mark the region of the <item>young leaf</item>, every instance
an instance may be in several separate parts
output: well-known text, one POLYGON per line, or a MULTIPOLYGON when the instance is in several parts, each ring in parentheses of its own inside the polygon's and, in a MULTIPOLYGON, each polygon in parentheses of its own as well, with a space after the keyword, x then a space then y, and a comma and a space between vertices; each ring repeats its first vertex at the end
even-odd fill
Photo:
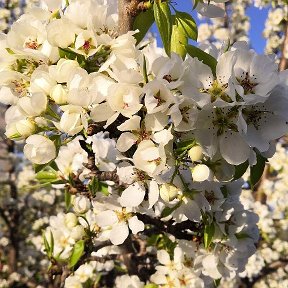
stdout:
POLYGON ((79 56, 81 55, 77 53, 72 50, 71 50, 68 48, 60 48, 59 46, 58 51, 59 49, 59 54, 61 58, 65 58, 70 60, 74 60, 77 59, 78 55, 79 56))
POLYGON ((175 16, 173 14, 173 23, 171 41, 171 52, 174 52, 178 54, 184 59, 186 55, 186 51, 185 47, 188 43, 188 39, 186 34, 182 26, 175 16))
POLYGON ((182 203, 180 200, 176 205, 170 208, 171 207, 165 207, 163 210, 161 214, 161 218, 164 218, 168 216, 179 207, 180 207, 180 206, 182 203))
MULTIPOLYGON (((53 252, 45 235, 45 231, 43 231, 42 234, 42 236, 44 244, 45 249, 44 250, 49 258, 54 254, 52 254, 53 252)), ((54 249, 54 238, 53 240, 53 251, 54 249)), ((52 232, 50 232, 51 234, 52 236, 52 232)))
POLYGON ((191 15, 185 12, 176 11, 176 15, 175 16, 178 22, 179 22, 179 26, 181 26, 183 30, 187 37, 191 39, 196 41, 198 37, 198 33, 197 26, 196 22, 194 20, 191 15))
POLYGON ((109 196, 109 193, 108 186, 109 188, 108 184, 101 182, 99 182, 99 191, 106 196, 109 196))
POLYGON ((206 250, 210 245, 213 239, 214 234, 215 232, 215 228, 214 223, 212 223, 210 224, 205 226, 204 231, 204 246, 206 250))
POLYGON ((80 259, 82 255, 84 250, 85 244, 84 240, 78 240, 80 241, 76 242, 73 248, 71 256, 69 260, 69 268, 71 268, 75 266, 80 259))
POLYGON ((249 162, 247 161, 239 165, 235 166, 235 171, 234 175, 233 180, 234 181, 242 177, 247 170, 249 166, 249 162))
POLYGON ((177 142, 176 154, 178 154, 178 155, 187 150, 191 148, 196 145, 195 139, 189 139, 187 140, 182 141, 178 143, 177 142))
POLYGON ((66 211, 68 211, 70 209, 71 205, 71 193, 67 190, 69 189, 65 189, 65 193, 64 197, 65 199, 65 203, 66 211))
POLYGON ((159 0, 155 0, 153 6, 155 22, 156 22, 158 28, 163 44, 165 51, 166 52, 168 56, 170 56, 171 48, 172 25, 172 17, 168 2, 162 2, 159 0))
POLYGON ((148 32, 154 21, 154 16, 153 9, 149 9, 146 11, 144 11, 139 14, 135 19, 135 20, 133 24, 133 30, 137 30, 138 28, 139 32, 133 36, 137 39, 137 44, 139 44, 141 40, 145 37, 146 33, 148 32))
POLYGON ((261 154, 257 153, 257 163, 253 166, 250 169, 250 183, 252 190, 256 184, 257 184, 261 177, 263 173, 265 168, 265 164, 267 160, 267 159, 262 156, 261 154))
POLYGON ((98 179, 95 177, 93 177, 89 183, 88 186, 88 188, 92 195, 95 196, 98 191, 99 193, 100 187, 100 185, 98 179))
POLYGON ((217 61, 214 57, 207 53, 202 50, 201 49, 191 45, 187 45, 186 48, 187 53, 192 57, 196 57, 205 64, 209 66, 211 69, 214 76, 216 75, 216 71, 217 61))
POLYGON ((54 238, 52 232, 50 231, 51 244, 50 249, 50 256, 52 256, 54 252, 54 238))
POLYGON ((48 163, 44 164, 34 164, 33 166, 35 174, 36 173, 40 172, 42 170, 47 166, 50 164, 48 163))

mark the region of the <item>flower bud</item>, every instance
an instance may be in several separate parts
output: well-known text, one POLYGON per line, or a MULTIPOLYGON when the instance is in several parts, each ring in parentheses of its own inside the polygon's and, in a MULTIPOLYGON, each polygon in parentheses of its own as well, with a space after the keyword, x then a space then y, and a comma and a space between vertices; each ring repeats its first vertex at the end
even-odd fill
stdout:
POLYGON ((201 182, 207 180, 212 180, 213 174, 209 167, 204 164, 201 164, 197 165, 193 168, 191 170, 193 180, 197 182, 201 182))
POLYGON ((24 155, 25 155, 27 159, 36 164, 45 164, 49 162, 55 158, 56 156, 56 149, 54 143, 49 139, 48 138, 41 135, 30 135, 26 140, 26 144, 24 147, 24 155))
POLYGON ((69 134, 67 135, 73 136, 81 131, 83 128, 81 117, 81 111, 82 113, 81 107, 77 106, 68 105, 66 106, 67 110, 62 114, 60 122, 53 122, 56 128, 63 132, 69 134))
POLYGON ((39 115, 46 110, 47 104, 47 98, 45 94, 40 92, 39 93, 35 93, 30 97, 28 96, 20 98, 17 104, 18 107, 21 113, 25 115, 34 117, 39 115))
POLYGON ((6 128, 6 132, 5 135, 9 138, 15 140, 21 140, 26 138, 35 132, 36 128, 36 126, 33 121, 32 121, 27 118, 28 119, 24 119, 13 122, 7 124, 6 128))
POLYGON ((75 197, 73 201, 73 205, 74 211, 78 214, 82 214, 86 212, 90 209, 91 204, 89 199, 87 197, 83 196, 77 196, 79 197, 75 197))
POLYGON ((52 98, 55 102, 56 103, 61 105, 67 103, 67 93, 66 91, 61 84, 57 84, 51 89, 50 94, 51 100, 52 98))
POLYGON ((57 63, 57 65, 53 65, 49 66, 49 74, 59 83, 66 83, 71 76, 72 75, 74 74, 74 70, 78 68, 79 68, 79 66, 78 62, 74 60, 70 60, 61 58, 57 63))
POLYGON ((202 147, 197 145, 197 146, 192 147, 188 152, 188 154, 191 160, 194 162, 194 161, 198 161, 202 159, 203 157, 203 149, 202 147))
POLYGON ((66 214, 65 217, 65 225, 69 228, 75 227, 77 225, 78 221, 78 220, 75 214, 74 214, 70 212, 66 214))
POLYGON ((178 193, 180 190, 175 186, 171 184, 166 183, 162 185, 161 184, 160 191, 160 195, 162 199, 166 202, 169 202, 173 200, 177 197, 178 193))
POLYGON ((74 227, 73 228, 71 232, 70 237, 76 241, 80 240, 84 235, 85 231, 84 233, 84 227, 80 225, 78 225, 74 227))

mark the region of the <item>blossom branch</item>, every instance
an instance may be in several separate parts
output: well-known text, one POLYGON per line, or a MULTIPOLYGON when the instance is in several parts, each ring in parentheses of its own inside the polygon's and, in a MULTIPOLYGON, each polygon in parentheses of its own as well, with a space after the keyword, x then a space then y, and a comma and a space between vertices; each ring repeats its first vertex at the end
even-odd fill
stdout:
POLYGON ((199 231, 199 228, 196 223, 193 222, 189 220, 184 221, 180 223, 173 225, 173 222, 171 221, 164 222, 159 219, 150 217, 150 216, 138 213, 137 214, 138 219, 142 221, 144 224, 149 225, 153 225, 158 232, 165 232, 170 234, 174 236, 178 239, 191 240, 193 237, 193 235, 183 230, 188 230, 195 231, 195 230, 199 231))

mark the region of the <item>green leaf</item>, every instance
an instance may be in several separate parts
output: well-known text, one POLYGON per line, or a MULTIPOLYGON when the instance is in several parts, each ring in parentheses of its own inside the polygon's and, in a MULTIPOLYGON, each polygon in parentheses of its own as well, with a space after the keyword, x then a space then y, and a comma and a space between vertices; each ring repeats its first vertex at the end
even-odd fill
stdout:
POLYGON ((147 240, 147 246, 156 246, 159 241, 159 239, 163 236, 159 234, 154 234, 150 236, 147 240))
POLYGON ((47 253, 50 251, 50 247, 46 237, 45 234, 45 233, 43 230, 42 236, 44 244, 46 254, 47 253))
POLYGON ((214 223, 212 223, 208 225, 205 225, 204 232, 204 245, 205 249, 209 248, 210 245, 213 239, 213 238, 215 231, 215 227, 214 223))
POLYGON ((202 61, 202 62, 210 67, 214 76, 216 75, 216 71, 217 61, 214 57, 200 49, 192 45, 187 45, 186 48, 187 53, 192 57, 194 57, 198 58, 198 60, 202 61))
POLYGON ((257 153, 257 163, 253 166, 250 169, 250 183, 252 190, 254 187, 258 182, 263 174, 265 167, 265 166, 267 159, 262 156, 261 154, 257 153))
POLYGON ((54 250, 54 238, 51 230, 50 233, 51 241, 50 252, 50 256, 53 256, 54 250))
POLYGON ((172 25, 172 17, 171 12, 169 6, 167 2, 161 2, 161 0, 155 0, 153 6, 155 22, 156 22, 158 28, 163 44, 165 51, 166 52, 168 56, 170 56, 171 48, 172 25))
POLYGON ((161 214, 161 218, 164 218, 168 216, 179 207, 180 207, 180 206, 182 202, 180 200, 175 206, 171 207, 165 207, 162 212, 161 214))
POLYGON ((60 149, 62 143, 61 139, 61 135, 53 135, 49 136, 49 139, 54 142, 54 144, 56 148, 56 152, 57 154, 59 153, 59 149, 60 149))
POLYGON ((235 171, 234 175, 233 180, 234 181, 242 177, 247 170, 249 166, 249 164, 248 159, 247 161, 239 165, 235 166, 233 167, 235 167, 235 171))
POLYGON ((71 256, 69 260, 69 263, 68 267, 71 268, 75 266, 80 259, 84 251, 85 243, 85 241, 83 240, 78 240, 80 241, 76 242, 73 248, 71 256))
POLYGON ((147 84, 149 82, 148 78, 147 67, 147 63, 145 55, 143 53, 143 69, 142 71, 145 84, 147 84))
POLYGON ((185 12, 176 11, 175 17, 179 23, 179 26, 181 26, 183 30, 187 37, 191 39, 196 41, 198 37, 198 34, 197 25, 192 16, 189 14, 185 12))
POLYGON ((110 195, 109 194, 108 187, 109 187, 108 184, 101 182, 99 182, 99 188, 100 192, 106 196, 110 195))
POLYGON ((137 30, 138 28, 139 32, 133 36, 137 39, 137 44, 139 44, 149 30, 152 25, 154 21, 154 14, 153 9, 149 9, 146 11, 144 11, 139 14, 135 19, 134 23, 133 24, 133 30, 137 30))
POLYGON ((5 48, 8 53, 12 55, 16 54, 15 53, 14 51, 9 48, 5 48))
POLYGON ((95 196, 96 194, 100 189, 100 187, 98 179, 95 177, 93 177, 89 183, 88 186, 88 188, 92 195, 95 196))
POLYGON ((185 46, 187 46, 188 42, 188 39, 186 34, 183 28, 180 24, 180 22, 176 19, 174 15, 173 16, 173 23, 171 41, 171 52, 174 52, 178 54, 184 59, 186 55, 186 51, 185 46))
POLYGON ((48 163, 44 164, 35 164, 33 165, 34 171, 36 174, 42 170, 50 164, 48 163))
POLYGON ((214 280, 214 286, 217 287, 220 285, 221 279, 221 278, 214 280))
POLYGON ((66 211, 68 211, 70 209, 71 205, 71 193, 67 190, 69 189, 65 189, 65 193, 64 197, 65 199, 65 203, 66 211))
POLYGON ((163 234, 154 234, 148 238, 147 241, 147 246, 153 246, 157 248, 159 250, 163 249, 165 250, 173 257, 175 247, 177 246, 177 243, 172 241, 167 235, 163 234))
POLYGON ((52 257, 54 248, 54 240, 52 232, 50 230, 51 240, 51 246, 50 246, 48 241, 45 235, 45 231, 43 231, 42 234, 42 236, 44 244, 45 249, 44 250, 49 258, 52 257))
POLYGON ((49 163, 49 167, 50 167, 55 171, 59 171, 59 169, 55 161, 53 161, 49 163))
POLYGON ((181 154, 185 151, 195 146, 196 144, 196 143, 195 139, 189 139, 187 140, 182 141, 178 143, 177 142, 176 154, 181 154))
POLYGON ((58 49, 59 53, 59 55, 61 58, 65 58, 70 60, 74 60, 77 59, 78 56, 83 56, 79 54, 68 48, 63 48, 59 47, 58 49))

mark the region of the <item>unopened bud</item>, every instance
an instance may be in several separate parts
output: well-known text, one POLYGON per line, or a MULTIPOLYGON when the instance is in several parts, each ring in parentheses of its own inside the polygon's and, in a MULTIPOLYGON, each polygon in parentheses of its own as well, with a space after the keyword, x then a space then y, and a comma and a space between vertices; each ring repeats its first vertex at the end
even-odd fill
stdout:
POLYGON ((175 199, 177 196, 180 190, 175 186, 171 184, 166 183, 166 184, 161 185, 160 190, 160 195, 162 199, 166 202, 169 202, 175 199))
POLYGON ((213 176, 213 174, 209 167, 203 164, 198 164, 200 165, 197 165, 193 168, 191 170, 193 180, 197 182, 201 182, 207 180, 212 180, 213 176))
POLYGON ((86 212, 90 209, 91 204, 89 199, 87 197, 83 196, 77 196, 79 197, 75 197, 73 201, 73 205, 74 211, 78 214, 82 214, 86 212))
POLYGON ((198 161, 202 159, 203 157, 203 149, 202 147, 197 145, 197 146, 192 147, 188 152, 188 154, 191 160, 194 162, 194 161, 198 161))

